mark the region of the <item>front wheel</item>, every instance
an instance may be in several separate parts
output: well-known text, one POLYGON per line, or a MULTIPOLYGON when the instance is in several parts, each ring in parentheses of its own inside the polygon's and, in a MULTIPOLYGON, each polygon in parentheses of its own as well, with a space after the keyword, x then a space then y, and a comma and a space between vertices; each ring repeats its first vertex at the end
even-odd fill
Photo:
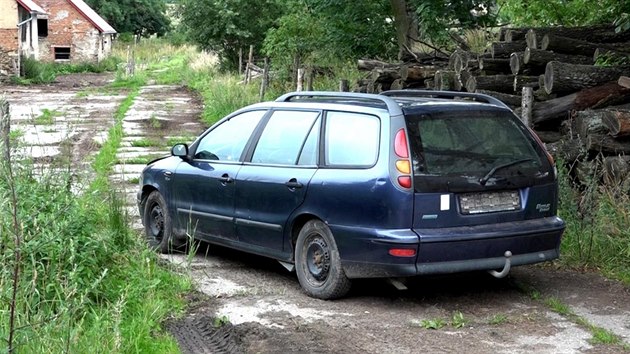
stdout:
POLYGON ((339 298, 347 294, 351 286, 351 282, 346 276, 341 266, 339 253, 332 233, 326 224, 319 220, 311 220, 304 225, 300 231, 296 242, 295 259, 297 276, 301 286, 308 295, 316 298, 325 299, 332 299, 339 298))
POLYGON ((153 249, 158 250, 163 253, 168 253, 174 249, 182 245, 175 244, 172 229, 172 221, 168 211, 166 202, 161 194, 157 191, 152 191, 147 198, 144 210, 143 221, 145 232, 146 240, 149 246, 153 249))

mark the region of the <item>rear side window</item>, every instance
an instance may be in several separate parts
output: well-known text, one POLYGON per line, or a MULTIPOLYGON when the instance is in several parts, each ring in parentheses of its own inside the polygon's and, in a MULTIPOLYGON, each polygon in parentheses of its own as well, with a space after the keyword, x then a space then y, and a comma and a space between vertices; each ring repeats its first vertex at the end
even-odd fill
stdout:
POLYGON ((231 118, 223 122, 202 138, 196 150, 195 155, 196 159, 227 161, 238 161, 253 131, 267 111, 265 110, 251 111, 242 113, 231 118))
MULTIPOLYGON (((251 162, 254 163, 287 165, 295 165, 300 157, 305 148, 312 154, 316 154, 316 150, 311 146, 304 146, 308 135, 314 128, 320 114, 319 112, 297 111, 274 111, 264 129, 253 154, 251 162)), ((304 155, 304 160, 314 161, 314 155, 308 156, 304 155)))
POLYGON ((372 115, 346 112, 328 112, 326 116, 325 139, 325 164, 331 166, 368 167, 374 165, 377 160, 380 141, 380 121, 378 117, 372 115))
MULTIPOLYGON (((537 151, 535 141, 525 132, 523 127, 516 122, 514 117, 505 112, 499 111, 467 111, 463 112, 448 112, 407 117, 407 122, 414 163, 414 174, 419 175, 448 176, 482 176, 496 166, 521 160, 524 162, 515 164, 513 168, 508 168, 504 170, 521 170, 525 169, 538 170, 541 166, 541 154, 537 151)), ((505 172, 501 170, 498 174, 505 172)))

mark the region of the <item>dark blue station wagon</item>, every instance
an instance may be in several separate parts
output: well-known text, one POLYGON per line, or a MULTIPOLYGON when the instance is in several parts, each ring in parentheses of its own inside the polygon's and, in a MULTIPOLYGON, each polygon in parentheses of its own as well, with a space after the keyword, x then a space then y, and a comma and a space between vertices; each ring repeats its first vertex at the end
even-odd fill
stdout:
POLYGON ((289 93, 272 102, 251 105, 229 115, 204 132, 192 145, 178 144, 172 148, 172 156, 150 162, 141 175, 138 202, 149 245, 163 252, 182 246, 190 237, 276 259, 291 270, 295 269, 301 286, 308 295, 326 300, 347 294, 353 278, 396 278, 420 275, 485 270, 498 277, 506 276, 511 267, 557 259, 564 222, 556 216, 558 187, 555 163, 536 136, 500 100, 480 94, 408 90, 371 94, 322 92, 289 93))

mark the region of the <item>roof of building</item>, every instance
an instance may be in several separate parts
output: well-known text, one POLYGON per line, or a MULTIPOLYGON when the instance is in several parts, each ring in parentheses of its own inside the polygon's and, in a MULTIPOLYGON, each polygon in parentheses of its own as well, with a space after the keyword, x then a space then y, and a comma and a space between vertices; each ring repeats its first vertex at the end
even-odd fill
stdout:
POLYGON ((43 10, 43 8, 36 4, 34 1, 30 0, 17 0, 17 3, 24 7, 26 10, 32 13, 35 12, 35 13, 46 14, 46 11, 43 10))
MULTIPOLYGON (((88 5, 82 0, 68 0, 69 3, 87 19, 101 32, 107 34, 111 34, 118 32, 110 25, 88 5)), ((25 1, 23 0, 17 0, 20 1, 25 1)))

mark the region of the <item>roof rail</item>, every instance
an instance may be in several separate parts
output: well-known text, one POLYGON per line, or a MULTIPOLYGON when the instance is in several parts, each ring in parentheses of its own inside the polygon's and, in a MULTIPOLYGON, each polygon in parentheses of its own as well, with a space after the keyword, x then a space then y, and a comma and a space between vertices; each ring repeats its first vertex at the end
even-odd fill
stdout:
POLYGON ((496 105, 500 107, 509 108, 505 103, 492 96, 478 93, 462 92, 446 91, 424 90, 393 90, 380 93, 380 95, 391 97, 423 97, 446 98, 467 97, 474 98, 480 101, 487 103, 496 105))
POLYGON ((340 101, 351 99, 362 101, 369 103, 384 103, 391 116, 403 115, 400 105, 393 99, 385 95, 359 93, 343 92, 321 91, 302 91, 300 92, 290 92, 279 97, 274 101, 279 102, 289 102, 296 98, 317 98, 322 97, 333 101, 336 99, 340 101))

